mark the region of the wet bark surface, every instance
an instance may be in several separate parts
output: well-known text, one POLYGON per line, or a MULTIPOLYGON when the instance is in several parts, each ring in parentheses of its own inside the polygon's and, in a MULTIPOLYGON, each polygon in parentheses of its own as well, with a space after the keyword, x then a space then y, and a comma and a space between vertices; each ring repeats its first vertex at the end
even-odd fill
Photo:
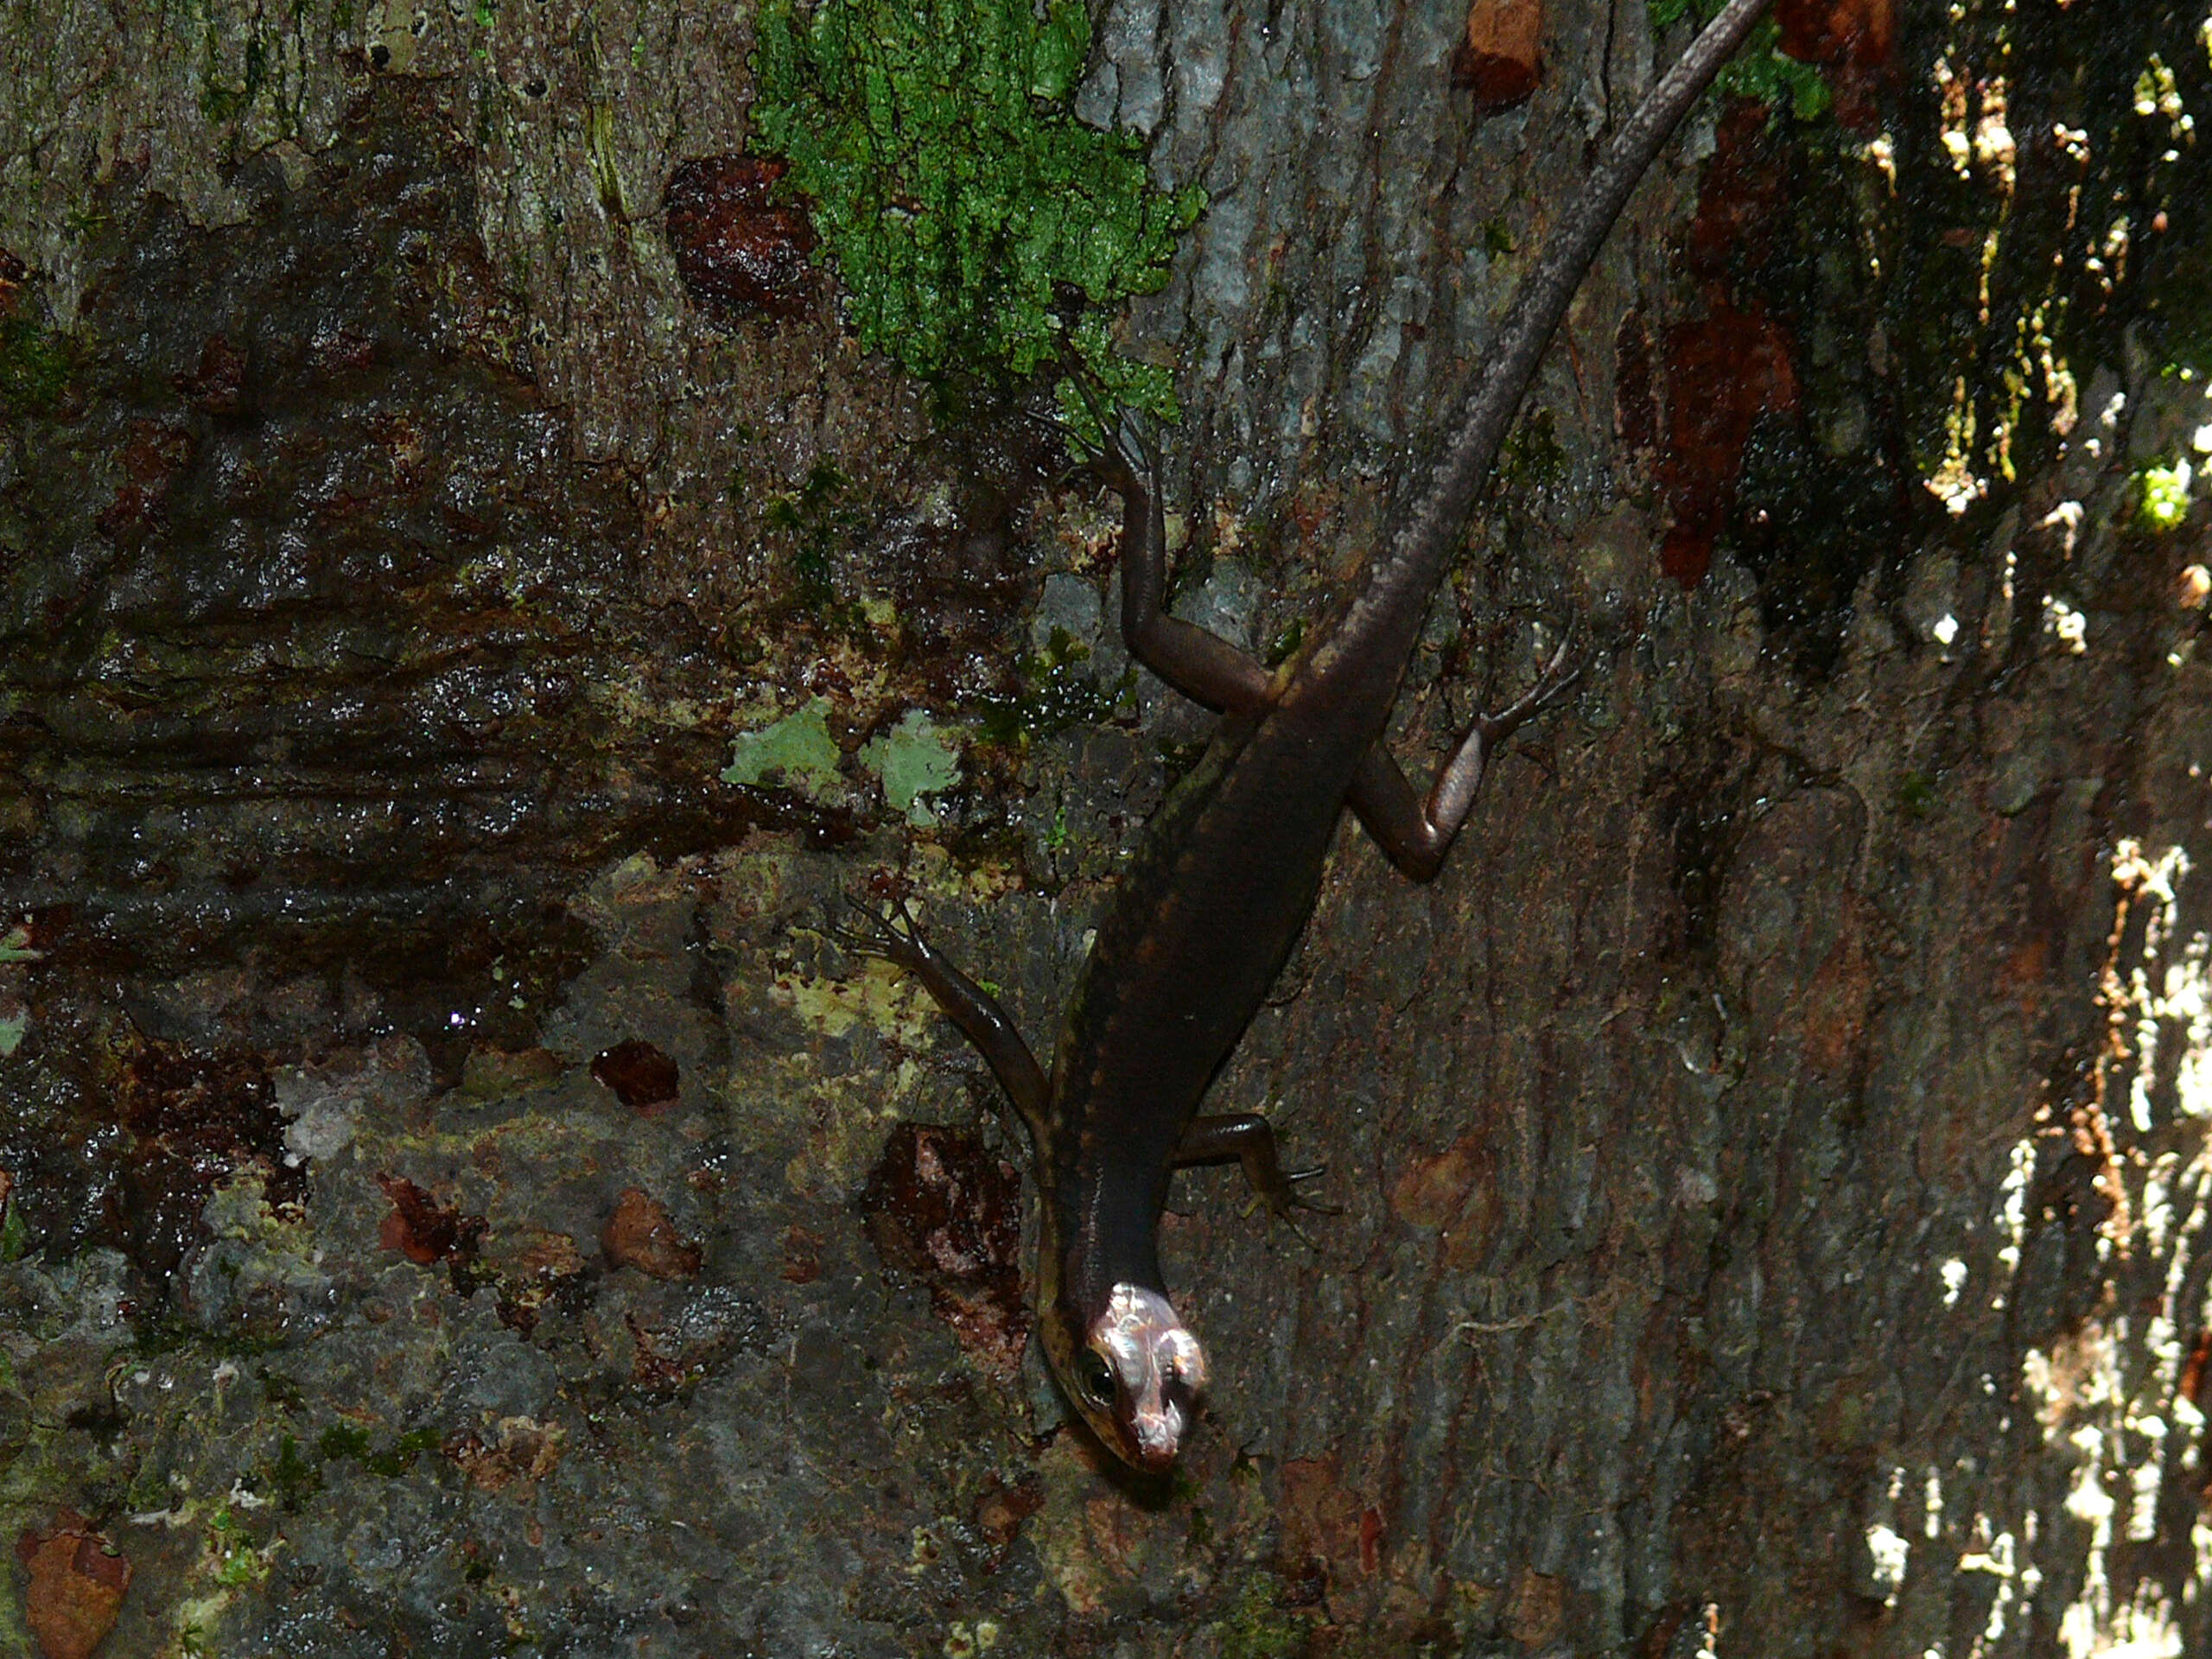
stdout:
MULTIPOLYGON (((0 22, 9 138, 0 175, 0 1425, 1 1644, 56 1654, 2078 1654, 2204 1648, 2208 838, 2207 509, 2145 517, 2145 470, 2201 454, 2204 165, 2182 118, 2212 88, 2182 10, 1782 6, 1795 72, 1711 105, 1655 174, 1576 304, 1414 663, 1393 742, 1427 761, 1537 671, 1540 630, 1579 619, 1591 657, 1580 693, 1506 750, 1441 879, 1416 888, 1348 826, 1305 940, 1211 1101, 1274 1114, 1339 1213, 1271 1228, 1225 1170, 1179 1179, 1162 1254, 1215 1370, 1207 1419, 1176 1478, 1149 1487, 1103 1468, 1027 1349, 1020 1147, 984 1071, 917 989, 835 937, 836 904, 901 882, 946 952, 999 988, 1043 1049, 1115 869, 1208 724, 1127 664, 1113 632, 1112 503, 1027 419, 935 400, 842 340, 830 276, 751 322, 695 307, 656 207, 683 165, 742 147, 749 23, 633 8, 255 13, 192 33, 87 10, 0 22)), ((1534 93, 1499 111, 1452 86, 1464 11, 1109 8, 1081 108, 1151 132, 1162 181, 1205 182, 1212 208, 1131 339, 1178 364, 1189 418, 1166 442, 1186 614, 1262 650, 1345 590, 1595 144, 1683 39, 1632 4, 1548 8, 1534 93)))

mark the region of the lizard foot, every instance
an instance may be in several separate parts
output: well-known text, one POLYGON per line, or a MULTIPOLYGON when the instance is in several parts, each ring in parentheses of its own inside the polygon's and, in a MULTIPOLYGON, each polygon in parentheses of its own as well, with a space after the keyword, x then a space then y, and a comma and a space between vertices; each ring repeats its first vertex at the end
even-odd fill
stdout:
POLYGON ((921 973, 934 955, 921 933, 903 894, 891 899, 887 909, 879 910, 873 900, 864 900, 849 894, 836 901, 824 901, 821 931, 855 953, 884 959, 912 973, 921 973))
POLYGON ((1547 664, 1536 685, 1499 713, 1478 716, 1475 724, 1486 753, 1495 753, 1497 746, 1525 722, 1562 702, 1581 677, 1587 660, 1575 651, 1575 634, 1572 626, 1547 664))

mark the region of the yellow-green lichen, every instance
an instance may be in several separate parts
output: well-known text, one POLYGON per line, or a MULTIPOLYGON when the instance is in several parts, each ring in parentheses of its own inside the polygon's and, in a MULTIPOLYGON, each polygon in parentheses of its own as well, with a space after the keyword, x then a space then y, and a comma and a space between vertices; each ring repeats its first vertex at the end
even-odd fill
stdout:
POLYGON ((2140 496, 2138 518, 2145 528, 2159 534, 2178 528, 2189 517, 2192 499, 2193 467, 2184 457, 2169 465, 2154 465, 2145 467, 2137 477, 2140 496))

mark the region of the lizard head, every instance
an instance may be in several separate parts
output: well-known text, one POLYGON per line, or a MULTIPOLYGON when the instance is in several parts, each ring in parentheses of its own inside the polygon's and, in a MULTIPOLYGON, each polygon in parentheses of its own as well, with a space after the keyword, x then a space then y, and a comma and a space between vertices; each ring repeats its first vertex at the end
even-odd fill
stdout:
POLYGON ((1162 1293, 1122 1282, 1114 1286, 1102 1309, 1071 1334, 1067 1354, 1053 1356, 1064 1390, 1096 1436, 1126 1463, 1147 1473, 1161 1473, 1172 1467, 1189 1432, 1205 1381, 1205 1364, 1200 1345, 1162 1293))

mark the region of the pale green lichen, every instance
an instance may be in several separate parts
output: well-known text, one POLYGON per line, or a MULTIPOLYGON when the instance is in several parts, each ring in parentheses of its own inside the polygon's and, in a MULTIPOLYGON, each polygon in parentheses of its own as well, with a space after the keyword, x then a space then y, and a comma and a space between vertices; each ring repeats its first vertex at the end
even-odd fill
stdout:
POLYGON ((936 813, 921 797, 950 789, 959 781, 961 769, 957 742, 919 710, 909 710, 889 733, 871 741, 860 753, 862 763, 880 774, 886 804, 914 827, 925 827, 936 822, 936 813))
POLYGON ((803 791, 834 787, 838 782, 839 753, 826 723, 830 703, 819 697, 760 729, 739 734, 733 740, 731 761, 719 774, 723 783, 754 786, 777 778, 787 787, 803 791))

